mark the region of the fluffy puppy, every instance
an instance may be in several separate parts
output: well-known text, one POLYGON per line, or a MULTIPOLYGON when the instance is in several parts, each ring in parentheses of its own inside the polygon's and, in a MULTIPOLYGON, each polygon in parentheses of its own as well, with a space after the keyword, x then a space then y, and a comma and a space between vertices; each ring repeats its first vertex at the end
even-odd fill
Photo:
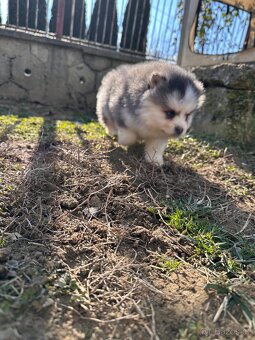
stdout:
POLYGON ((120 144, 125 145, 131 145, 142 139, 145 144, 145 157, 147 161, 159 165, 163 165, 163 154, 167 145, 168 139, 180 137, 186 133, 190 126, 192 121, 193 112, 202 105, 204 99, 202 83, 198 81, 193 74, 175 65, 159 61, 155 61, 129 65, 122 65, 106 74, 103 80, 97 95, 97 115, 100 123, 106 128, 108 133, 112 136, 116 135, 120 144))

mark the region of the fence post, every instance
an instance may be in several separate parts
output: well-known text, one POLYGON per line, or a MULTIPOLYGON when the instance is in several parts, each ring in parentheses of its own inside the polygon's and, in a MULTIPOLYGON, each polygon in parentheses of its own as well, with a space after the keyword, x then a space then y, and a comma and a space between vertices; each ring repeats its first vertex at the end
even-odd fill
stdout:
POLYGON ((185 66, 189 65, 189 60, 190 54, 193 49, 194 41, 190 40, 190 36, 192 28, 193 23, 197 12, 198 5, 200 0, 185 0, 184 3, 184 13, 182 25, 181 32, 180 46, 178 56, 177 63, 182 66, 185 65, 185 66))
POLYGON ((63 34, 64 17, 65 7, 65 0, 58 0, 57 14, 56 31, 56 37, 60 39, 62 39, 61 38, 63 34))

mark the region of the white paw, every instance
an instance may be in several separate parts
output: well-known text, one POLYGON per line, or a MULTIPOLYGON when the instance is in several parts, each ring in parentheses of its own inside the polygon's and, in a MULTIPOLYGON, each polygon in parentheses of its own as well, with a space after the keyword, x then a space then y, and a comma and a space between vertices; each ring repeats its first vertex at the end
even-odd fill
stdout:
POLYGON ((118 132, 118 143, 125 146, 134 145, 137 140, 136 134, 130 130, 124 129, 119 129, 118 132))
POLYGON ((145 156, 145 160, 149 163, 159 166, 162 166, 164 164, 163 157, 155 155, 154 157, 149 156, 151 155, 146 154, 145 156))

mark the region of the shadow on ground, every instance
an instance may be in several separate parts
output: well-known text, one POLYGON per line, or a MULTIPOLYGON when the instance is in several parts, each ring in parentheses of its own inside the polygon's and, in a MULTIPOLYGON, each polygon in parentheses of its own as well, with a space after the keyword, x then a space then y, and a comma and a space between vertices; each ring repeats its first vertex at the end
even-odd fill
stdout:
MULTIPOLYGON (((212 182, 189 167, 170 158, 162 170, 143 163, 141 146, 125 150, 108 138, 89 140, 85 129, 76 123, 75 130, 80 144, 59 140, 57 125, 60 116, 44 115, 38 141, 30 141, 30 160, 19 179, 17 188, 10 194, 8 214, 1 218, 3 229, 10 234, 18 233, 16 239, 9 242, 13 257, 8 261, 16 261, 16 277, 5 279, 4 283, 8 289, 3 297, 3 303, 9 302, 8 297, 12 293, 13 300, 3 317, 5 326, 1 332, 16 330, 11 335, 14 340, 20 334, 22 338, 86 339, 125 338, 146 339, 161 339, 178 338, 180 330, 185 329, 190 321, 205 318, 213 336, 212 318, 216 307, 212 302, 212 311, 206 312, 204 306, 208 300, 203 288, 208 278, 188 263, 188 259, 192 254, 192 248, 188 242, 184 242, 154 216, 149 213, 147 208, 165 204, 169 209, 176 201, 197 202, 212 208, 212 221, 236 233, 246 222, 251 212, 250 208, 241 209, 236 199, 232 199, 231 194, 220 185, 212 182), (165 256, 182 258, 184 265, 170 276, 160 271, 159 260, 165 256)), ((14 124, 3 131, 1 143, 11 151, 20 141, 10 138, 15 129, 14 124)), ((250 217, 248 232, 253 232, 254 217, 250 217)), ((219 322, 218 327, 225 327, 224 322, 219 322)), ((3 149, 1 157, 6 157, 3 149)), ((201 329, 197 328, 198 336, 201 329)))

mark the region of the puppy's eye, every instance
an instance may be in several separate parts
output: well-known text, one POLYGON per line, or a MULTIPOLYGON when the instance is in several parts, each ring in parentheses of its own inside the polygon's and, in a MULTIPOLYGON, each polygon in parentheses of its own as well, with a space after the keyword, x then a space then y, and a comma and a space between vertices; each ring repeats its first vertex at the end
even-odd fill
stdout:
POLYGON ((170 110, 165 112, 167 120, 168 119, 172 119, 176 116, 176 112, 174 110, 170 110))

